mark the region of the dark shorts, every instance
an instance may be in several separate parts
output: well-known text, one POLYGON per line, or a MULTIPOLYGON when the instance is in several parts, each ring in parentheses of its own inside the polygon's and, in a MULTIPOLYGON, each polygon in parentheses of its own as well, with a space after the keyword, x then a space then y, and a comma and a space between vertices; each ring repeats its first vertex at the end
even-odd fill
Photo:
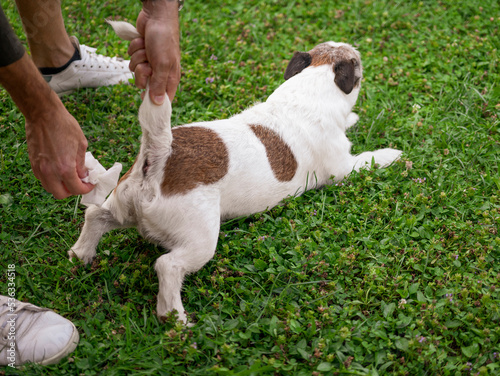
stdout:
POLYGON ((15 34, 6 17, 0 5, 0 67, 4 67, 13 63, 20 59, 25 53, 25 49, 15 34))

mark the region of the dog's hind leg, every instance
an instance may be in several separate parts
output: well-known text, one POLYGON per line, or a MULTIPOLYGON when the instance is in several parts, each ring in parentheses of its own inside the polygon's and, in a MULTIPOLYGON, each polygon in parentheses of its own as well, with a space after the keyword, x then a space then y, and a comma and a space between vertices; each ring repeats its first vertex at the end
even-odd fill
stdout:
POLYGON ((162 321, 168 312, 177 311, 179 321, 187 322, 187 318, 181 298, 181 290, 184 278, 188 274, 194 273, 204 266, 214 255, 218 239, 220 224, 219 204, 217 199, 217 203, 205 203, 202 209, 194 210, 184 207, 184 210, 178 211, 171 218, 170 224, 175 224, 175 232, 168 233, 169 238, 173 245, 170 252, 159 257, 155 265, 159 281, 159 290, 157 300, 157 316, 162 321))
POLYGON ((162 256, 156 261, 155 268, 159 281, 159 291, 157 299, 157 315, 161 321, 169 311, 177 311, 179 320, 187 324, 187 318, 181 298, 181 290, 184 278, 188 274, 196 272, 206 264, 214 255, 217 242, 218 227, 211 239, 200 239, 200 235, 193 231, 192 240, 175 248, 170 252, 162 256))
POLYGON ((80 236, 78 240, 68 253, 70 260, 75 257, 80 259, 87 264, 92 261, 96 254, 96 248, 103 234, 114 229, 124 227, 119 223, 108 209, 94 205, 87 207, 85 215, 85 223, 80 236))

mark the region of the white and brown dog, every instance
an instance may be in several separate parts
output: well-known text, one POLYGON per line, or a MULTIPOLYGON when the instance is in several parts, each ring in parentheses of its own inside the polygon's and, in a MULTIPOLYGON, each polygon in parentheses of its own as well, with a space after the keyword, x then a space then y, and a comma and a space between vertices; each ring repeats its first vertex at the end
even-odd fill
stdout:
MULTIPOLYGON (((214 256, 221 220, 252 214, 277 206, 285 197, 301 194, 307 190, 341 180, 354 170, 369 166, 373 161, 381 167, 388 166, 400 157, 401 151, 387 148, 354 156, 350 154, 351 143, 346 136, 346 129, 356 123, 358 116, 352 112, 360 90, 362 67, 358 51, 348 44, 328 42, 319 45, 310 51, 295 53, 286 69, 285 80, 266 101, 228 119, 197 123, 171 128, 171 105, 167 99, 162 106, 153 105, 147 94, 139 110, 139 120, 142 130, 140 152, 133 166, 121 179, 116 188, 101 207, 91 206, 86 210, 85 223, 80 237, 69 253, 88 263, 95 257, 98 243, 103 234, 115 228, 136 227, 144 237, 170 251, 156 261, 155 267, 159 280, 157 314, 160 318, 175 309, 180 320, 187 321, 181 298, 181 287, 186 274, 196 272, 214 256)), ((112 24, 119 36, 129 40, 138 36, 133 26, 120 22, 112 24)))

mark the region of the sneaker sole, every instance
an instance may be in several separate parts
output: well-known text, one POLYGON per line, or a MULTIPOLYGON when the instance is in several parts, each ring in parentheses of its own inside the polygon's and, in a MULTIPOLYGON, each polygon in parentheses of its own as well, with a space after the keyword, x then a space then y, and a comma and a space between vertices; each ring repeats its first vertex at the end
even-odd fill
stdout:
POLYGON ((60 92, 56 92, 56 94, 60 97, 74 93, 77 89, 73 89, 71 90, 60 92))

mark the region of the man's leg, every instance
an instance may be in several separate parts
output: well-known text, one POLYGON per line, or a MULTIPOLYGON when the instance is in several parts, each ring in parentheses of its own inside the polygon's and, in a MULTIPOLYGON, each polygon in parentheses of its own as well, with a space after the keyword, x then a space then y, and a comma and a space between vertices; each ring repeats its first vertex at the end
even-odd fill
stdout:
POLYGON ((77 39, 68 35, 65 29, 60 0, 16 0, 17 5, 27 36, 32 58, 51 88, 60 95, 66 94, 80 88, 114 85, 122 82, 127 83, 133 76, 129 69, 129 62, 119 58, 112 58, 98 54, 95 49, 84 45, 80 45, 77 39))
POLYGON ((71 42, 65 28, 64 22, 61 9, 61 2, 58 0, 35 1, 31 0, 15 0, 23 23, 26 34, 33 61, 37 67, 61 67, 71 59, 75 52, 75 47, 71 42))

